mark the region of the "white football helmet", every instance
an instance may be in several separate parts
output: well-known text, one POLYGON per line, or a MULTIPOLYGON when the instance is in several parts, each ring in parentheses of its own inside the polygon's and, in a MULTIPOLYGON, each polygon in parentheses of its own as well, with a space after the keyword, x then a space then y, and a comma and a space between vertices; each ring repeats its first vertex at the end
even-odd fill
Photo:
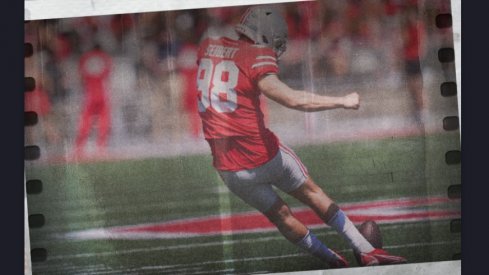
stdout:
POLYGON ((272 48, 276 53, 278 57, 286 50, 288 31, 286 22, 279 11, 269 6, 257 6, 248 9, 241 18, 240 23, 235 26, 235 30, 239 33, 247 37, 256 43, 256 44, 265 45, 272 48))

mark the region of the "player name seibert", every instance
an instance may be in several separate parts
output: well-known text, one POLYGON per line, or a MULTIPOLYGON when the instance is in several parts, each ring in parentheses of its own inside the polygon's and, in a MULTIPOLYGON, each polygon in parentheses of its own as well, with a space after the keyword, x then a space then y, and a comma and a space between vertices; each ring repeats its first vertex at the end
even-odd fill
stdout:
POLYGON ((233 58, 236 53, 238 50, 238 48, 226 47, 218 45, 208 45, 205 55, 208 56, 223 58, 233 58))

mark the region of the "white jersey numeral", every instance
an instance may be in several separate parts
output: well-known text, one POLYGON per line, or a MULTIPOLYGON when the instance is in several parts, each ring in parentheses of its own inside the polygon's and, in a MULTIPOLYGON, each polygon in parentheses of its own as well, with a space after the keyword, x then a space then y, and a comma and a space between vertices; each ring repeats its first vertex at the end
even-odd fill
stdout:
POLYGON ((238 83, 239 69, 233 61, 225 60, 221 61, 215 67, 210 59, 205 58, 200 60, 200 63, 197 76, 197 85, 200 96, 198 100, 198 106, 199 112, 205 112, 209 107, 218 112, 222 113, 226 113, 235 111, 237 107, 237 94, 235 90, 238 83))
POLYGON ((197 88, 200 95, 198 99, 198 108, 199 112, 205 112, 210 105, 209 99, 209 95, 208 95, 211 82, 211 78, 213 65, 211 59, 201 59, 200 64, 198 69, 197 80, 197 88))

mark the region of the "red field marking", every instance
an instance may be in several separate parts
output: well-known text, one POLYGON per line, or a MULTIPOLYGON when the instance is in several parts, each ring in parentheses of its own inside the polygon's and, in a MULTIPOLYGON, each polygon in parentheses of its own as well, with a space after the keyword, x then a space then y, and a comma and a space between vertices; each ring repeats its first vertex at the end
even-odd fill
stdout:
MULTIPOLYGON (((264 230, 276 228, 272 223, 270 223, 262 214, 255 214, 251 215, 239 215, 222 218, 208 218, 203 220, 193 221, 188 221, 184 220, 174 223, 164 223, 155 225, 143 226, 136 226, 131 228, 119 229, 114 229, 113 232, 127 233, 131 232, 170 233, 211 234, 223 234, 235 232, 243 232, 247 231, 254 232, 260 229, 264 230)), ((400 221, 419 220, 433 218, 455 217, 460 215, 460 211, 423 211, 409 214, 391 215, 349 215, 349 218, 355 223, 361 223, 367 220, 374 220, 380 223, 385 223, 391 221, 400 221)), ((323 221, 318 218, 312 211, 305 211, 294 215, 307 226, 314 226, 323 225, 323 221)))
MULTIPOLYGON (((219 215, 169 221, 160 223, 136 225, 88 230, 70 233, 71 238, 93 239, 110 238, 138 239, 143 238, 170 238, 218 235, 273 231, 275 227, 267 218, 257 211, 243 213, 219 215)), ((460 218, 460 213, 459 201, 450 200, 444 197, 431 197, 427 198, 411 198, 344 204, 340 206, 353 222, 358 224, 368 220, 374 220, 379 223, 398 223, 431 220, 460 218)), ((310 228, 326 227, 323 221, 309 208, 296 208, 292 211, 298 219, 310 228)))
MULTIPOLYGON (((239 232, 243 233, 247 232, 266 231, 276 228, 266 217, 257 212, 247 212, 238 214, 186 219, 148 225, 143 225, 112 229, 112 233, 155 233, 211 235, 234 233, 239 232)), ((359 223, 369 220, 374 220, 380 223, 425 220, 429 219, 452 218, 460 216, 460 210, 455 210, 437 209, 431 210, 424 208, 417 209, 412 207, 416 207, 445 204, 452 204, 451 200, 441 197, 434 197, 430 198, 421 198, 394 200, 380 201, 350 204, 345 204, 342 208, 354 223, 359 223), (373 212, 362 214, 362 211, 373 212)), ((293 210, 295 216, 306 225, 310 227, 324 226, 324 222, 310 209, 301 208, 293 210)))

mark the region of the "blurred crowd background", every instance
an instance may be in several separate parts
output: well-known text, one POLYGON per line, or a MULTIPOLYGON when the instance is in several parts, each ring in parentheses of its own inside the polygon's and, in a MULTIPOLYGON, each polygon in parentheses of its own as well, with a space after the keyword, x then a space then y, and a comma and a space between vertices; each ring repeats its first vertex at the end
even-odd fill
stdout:
MULTIPOLYGON (((178 148, 188 148, 195 144, 202 145, 201 125, 197 112, 195 91, 196 55, 198 44, 202 37, 224 35, 236 38, 233 28, 247 7, 237 7, 131 14, 35 21, 25 25, 25 41, 34 44, 35 54, 26 60, 26 75, 36 78, 36 89, 25 96, 25 111, 37 111, 40 118, 39 124, 26 129, 26 144, 35 144, 43 148, 45 157, 112 155, 122 152, 141 154, 156 152, 164 154, 178 148)), ((320 0, 279 5, 285 16, 289 31, 288 47, 280 62, 281 79, 293 87, 310 89, 317 93, 340 94, 347 90, 358 90, 367 103, 361 114, 362 119, 395 116, 402 108, 404 117, 428 107, 417 104, 406 83, 409 75, 406 62, 419 59, 426 85, 430 71, 437 71, 441 65, 436 57, 438 49, 452 44, 452 29, 444 30, 437 29, 434 22, 437 14, 450 12, 449 0, 413 0, 320 0), (379 111, 379 105, 384 103, 392 107, 379 111)), ((269 116, 271 128, 292 139, 294 135, 303 140, 305 135, 313 138, 332 127, 322 129, 317 117, 291 112, 270 102, 262 107, 269 116)), ((453 76, 432 74, 434 79, 453 76)))

